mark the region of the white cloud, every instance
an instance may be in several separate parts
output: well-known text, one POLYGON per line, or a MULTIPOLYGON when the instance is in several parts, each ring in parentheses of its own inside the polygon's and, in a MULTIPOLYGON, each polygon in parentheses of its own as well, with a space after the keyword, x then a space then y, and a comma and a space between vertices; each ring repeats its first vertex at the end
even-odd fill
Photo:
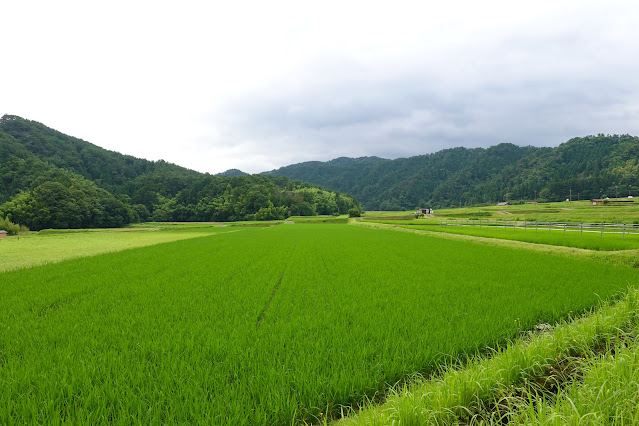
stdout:
POLYGON ((639 6, 627 1, 453 2, 279 2, 112 2, 106 3, 25 1, 4 5, 0 26, 2 49, 0 112, 21 115, 110 149, 150 159, 163 159, 202 171, 218 172, 235 167, 254 173, 300 161, 349 156, 377 155, 391 157, 421 154, 452 146, 486 146, 505 141, 521 144, 555 145, 571 137, 594 133, 639 133, 638 32, 639 6))

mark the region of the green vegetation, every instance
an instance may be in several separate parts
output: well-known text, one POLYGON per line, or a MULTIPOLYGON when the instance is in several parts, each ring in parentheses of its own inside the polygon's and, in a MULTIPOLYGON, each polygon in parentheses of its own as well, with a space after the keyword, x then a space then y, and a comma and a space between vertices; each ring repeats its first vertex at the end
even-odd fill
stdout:
MULTIPOLYGON (((557 395, 545 394, 534 387, 518 389, 515 395, 505 400, 501 411, 503 417, 517 424, 582 424, 619 425, 639 423, 639 411, 637 411, 637 400, 639 393, 639 347, 635 339, 639 332, 639 326, 604 342, 605 351, 594 349, 586 352, 583 357, 572 359, 569 373, 575 371, 582 374, 579 381, 573 381, 567 386, 559 390, 557 395)), ((503 421, 494 421, 494 414, 491 423, 503 424, 503 421)), ((558 370, 558 376, 567 375, 562 370, 558 370)))
POLYGON ((75 177, 69 174, 63 181, 51 181, 40 184, 31 191, 20 193, 10 201, 0 205, 0 216, 5 215, 13 221, 25 225, 34 230, 41 230, 47 228, 65 228, 120 227, 135 221, 139 221, 139 216, 132 208, 106 191, 83 179, 75 177))
POLYGON ((437 424, 504 424, 510 421, 514 424, 620 424, 633 424, 632 420, 636 421, 637 376, 639 369, 635 339, 639 330, 639 319, 637 308, 639 304, 639 292, 634 288, 621 300, 614 304, 605 305, 591 314, 573 322, 562 322, 552 330, 534 334, 496 351, 488 358, 475 358, 462 368, 446 367, 433 379, 416 380, 411 384, 397 386, 385 402, 379 405, 371 404, 352 417, 344 419, 343 424, 354 425, 387 425, 391 424, 414 425, 437 424))
POLYGON ((577 229, 569 230, 565 233, 560 229, 547 230, 549 228, 536 228, 534 224, 526 228, 521 227, 508 227, 484 226, 480 228, 478 223, 476 226, 422 225, 402 225, 410 228, 435 232, 450 233, 500 239, 521 241, 534 243, 583 248, 593 250, 626 250, 639 249, 639 234, 602 233, 586 231, 582 233, 577 229))
POLYGON ((14 116, 5 115, 0 120, 0 216, 35 230, 50 228, 84 228, 117 227, 140 221, 221 221, 282 220, 291 215, 311 216, 316 215, 347 214, 350 209, 359 208, 359 203, 350 196, 283 177, 271 176, 249 176, 233 171, 221 176, 213 176, 185 169, 162 161, 152 162, 105 150, 82 140, 65 135, 41 124, 14 116))
POLYGON ((304 223, 316 223, 314 224, 322 223, 343 224, 348 223, 348 217, 345 215, 335 216, 331 216, 324 215, 320 216, 292 216, 287 219, 287 222, 292 222, 297 224, 304 223))
POLYGON ((422 207, 435 208, 468 206, 518 200, 546 202, 620 196, 639 195, 639 137, 624 135, 603 135, 571 139, 555 148, 521 147, 505 143, 488 148, 467 149, 462 147, 443 150, 432 154, 389 160, 373 157, 353 159, 341 158, 326 162, 312 162, 296 164, 281 168, 270 173, 317 184, 351 194, 358 199, 366 210, 407 210, 422 207))
POLYGON ((321 420, 340 411, 342 405, 358 405, 387 391, 388 386, 416 373, 435 373, 443 362, 472 355, 508 341, 541 322, 552 322, 584 311, 601 300, 615 298, 637 281, 637 271, 526 251, 346 225, 289 225, 255 228, 73 260, 0 274, 0 349, 0 423, 52 423, 62 421, 82 423, 177 423, 279 424, 321 420))
POLYGON ((432 215, 417 219, 409 212, 366 212, 361 223, 376 223, 406 227, 410 229, 518 241, 597 250, 631 250, 639 248, 638 236, 627 232, 636 232, 635 226, 639 220, 639 205, 603 205, 593 206, 586 202, 564 202, 533 205, 516 205, 445 209, 438 210, 432 215), (599 232, 599 222, 605 222, 603 237, 599 232), (597 228, 590 228, 582 223, 597 223, 597 228), (548 221, 554 222, 552 231, 548 231, 548 221), (555 222, 565 223, 566 233, 563 227, 555 222), (619 223, 617 227, 611 229, 612 223, 619 223))
POLYGON ((232 168, 220 176, 202 174, 161 161, 152 162, 111 152, 22 118, 6 115, 0 119, 0 227, 19 236, 0 240, 0 423, 171 423, 260 424, 321 423, 368 406, 347 422, 371 424, 482 423, 635 422, 639 347, 633 342, 639 330, 637 279, 637 236, 514 229, 437 226, 445 219, 473 219, 473 223, 500 218, 512 221, 639 222, 639 203, 593 206, 584 201, 496 206, 498 200, 556 201, 573 198, 638 195, 639 138, 625 135, 577 138, 553 149, 502 144, 486 149, 457 148, 408 159, 347 158, 289 166, 271 174, 250 176, 232 168), (404 212, 366 212, 353 197, 275 174, 294 177, 359 195, 367 209, 400 209, 404 212), (574 324, 561 323, 553 332, 528 335, 540 323, 554 323, 579 317, 574 324), (434 207, 437 213, 415 220, 414 207, 434 207), (601 302, 605 307, 588 317, 580 316, 601 302), (441 209, 441 207, 484 204, 473 208, 441 209), (607 304, 629 291, 616 305, 607 304))
POLYGON ((349 217, 361 217, 362 214, 360 210, 356 208, 354 208, 349 211, 349 217))
POLYGON ((462 219, 469 218, 541 221, 572 222, 598 222, 639 223, 639 202, 622 205, 600 205, 592 206, 589 201, 579 201, 565 202, 553 203, 527 204, 500 206, 485 206, 462 208, 441 209, 437 210, 435 216, 438 220, 442 218, 457 218, 462 219))
POLYGON ((23 225, 19 225, 12 222, 6 218, 2 218, 0 215, 0 230, 7 231, 7 234, 11 236, 22 234, 27 234, 29 231, 29 229, 23 225))
POLYGON ((106 230, 49 231, 43 231, 16 238, 4 239, 0 241, 0 272, 45 264, 54 263, 73 258, 98 255, 103 253, 120 251, 131 248, 148 246, 162 243, 208 235, 214 233, 231 231, 238 229, 229 227, 219 228, 212 228, 194 227, 190 229, 182 227, 173 230, 165 225, 153 228, 106 230))

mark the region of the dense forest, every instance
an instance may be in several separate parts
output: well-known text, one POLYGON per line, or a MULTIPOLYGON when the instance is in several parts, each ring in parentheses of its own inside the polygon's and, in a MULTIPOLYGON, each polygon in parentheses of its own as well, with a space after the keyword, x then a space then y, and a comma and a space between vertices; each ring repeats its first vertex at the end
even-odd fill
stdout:
POLYGON ((635 195, 639 195, 639 138, 626 135, 598 135, 572 139, 555 148, 522 147, 504 143, 485 149, 451 148, 427 155, 389 160, 376 157, 340 158, 326 162, 307 162, 284 167, 268 173, 302 180, 349 193, 356 196, 366 210, 399 210, 412 209, 418 206, 436 208, 518 200, 554 201, 635 195))
POLYGON ((15 116, 5 115, 0 120, 0 218, 37 230, 47 228, 73 228, 116 227, 138 221, 226 221, 283 219, 291 215, 342 214, 360 207, 358 202, 350 196, 279 176, 245 175, 235 169, 219 176, 199 173, 162 161, 153 162, 109 151, 82 140, 60 133, 41 124, 15 116))
POLYGON ((162 161, 150 161, 109 151, 46 127, 42 124, 6 114, 0 120, 0 217, 33 229, 54 228, 114 227, 137 221, 225 221, 282 219, 290 215, 341 214, 360 207, 354 195, 367 210, 402 210, 423 207, 435 208, 519 200, 548 201, 639 195, 639 138, 626 135, 599 135, 572 139, 555 148, 523 147, 504 143, 485 149, 452 148, 426 155, 390 160, 377 157, 341 158, 326 162, 309 162, 292 165, 260 175, 248 175, 234 168, 218 175, 204 174, 162 161))

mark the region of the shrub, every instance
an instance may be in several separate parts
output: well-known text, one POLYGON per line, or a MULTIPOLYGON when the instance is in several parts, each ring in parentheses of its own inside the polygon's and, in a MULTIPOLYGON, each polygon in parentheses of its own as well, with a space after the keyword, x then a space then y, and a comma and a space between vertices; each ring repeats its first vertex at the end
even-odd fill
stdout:
POLYGON ((7 231, 8 235, 16 235, 26 233, 30 230, 26 226, 13 223, 8 218, 4 218, 0 217, 0 230, 4 230, 7 231))
POLYGON ((355 208, 352 208, 354 209, 349 210, 349 217, 361 217, 361 212, 359 209, 355 208))

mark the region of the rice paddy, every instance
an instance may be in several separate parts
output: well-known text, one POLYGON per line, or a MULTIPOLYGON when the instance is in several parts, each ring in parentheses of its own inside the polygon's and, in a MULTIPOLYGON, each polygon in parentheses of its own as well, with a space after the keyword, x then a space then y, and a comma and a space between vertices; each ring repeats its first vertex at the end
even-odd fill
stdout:
POLYGON ((580 248, 592 250, 628 250, 639 249, 639 234, 604 232, 600 233, 595 230, 582 230, 578 227, 570 228, 566 231, 559 227, 554 229, 541 227, 531 224, 525 228, 521 225, 517 226, 486 226, 480 227, 477 223, 470 226, 434 225, 421 225, 417 224, 403 225, 412 229, 426 230, 428 231, 448 233, 527 242, 580 248))
POLYGON ((0 241, 0 272, 62 261, 68 259, 95 255, 174 241, 208 235, 212 233, 227 232, 233 229, 227 227, 187 228, 181 227, 168 231, 166 225, 153 227, 137 228, 128 228, 113 230, 96 230, 42 231, 25 236, 19 236, 6 238, 0 241))
POLYGON ((637 283, 638 271, 533 252, 339 224, 295 224, 261 228, 252 228, 82 258, 0 274, 0 424, 49 423, 154 423, 281 424, 319 422, 386 394, 390 386, 413 375, 435 373, 442 364, 499 346, 541 322, 553 322, 580 313, 603 300, 615 299, 637 283))
POLYGON ((500 206, 495 205, 458 208, 439 209, 435 211, 437 217, 460 218, 494 218, 514 220, 545 221, 592 222, 600 222, 639 223, 639 203, 613 203, 602 205, 591 205, 590 200, 572 201, 547 203, 519 204, 500 206))
POLYGON ((600 425, 615 425, 636 424, 637 416, 638 365, 636 337, 639 330, 639 318, 637 311, 639 296, 637 289, 632 289, 624 298, 614 303, 603 303, 586 316, 560 323, 541 332, 532 333, 485 357, 474 358, 461 369, 451 365, 443 367, 440 373, 431 379, 418 379, 409 384, 395 387, 383 404, 372 404, 344 419, 340 424, 349 425, 387 425, 391 424, 412 425, 439 424, 501 425, 505 424, 600 425))

